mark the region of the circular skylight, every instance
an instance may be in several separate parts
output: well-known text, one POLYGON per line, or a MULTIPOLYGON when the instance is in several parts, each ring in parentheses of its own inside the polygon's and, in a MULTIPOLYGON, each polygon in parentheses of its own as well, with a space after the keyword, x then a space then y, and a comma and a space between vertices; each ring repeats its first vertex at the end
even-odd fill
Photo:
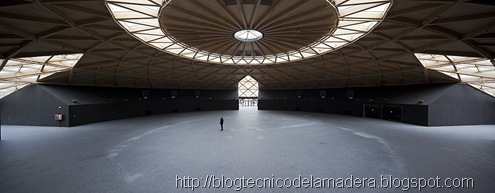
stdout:
POLYGON ((263 34, 257 30, 247 29, 248 30, 243 30, 237 31, 234 35, 235 38, 240 41, 245 42, 254 42, 259 40, 263 38, 263 34))

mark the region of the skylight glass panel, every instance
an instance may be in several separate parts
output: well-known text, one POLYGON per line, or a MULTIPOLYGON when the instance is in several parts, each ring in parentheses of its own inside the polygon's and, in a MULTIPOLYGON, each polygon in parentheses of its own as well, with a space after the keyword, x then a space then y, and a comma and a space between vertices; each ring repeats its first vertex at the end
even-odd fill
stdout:
POLYGON ((142 13, 136 12, 125 12, 121 13, 115 13, 115 17, 118 17, 122 19, 143 19, 150 18, 150 16, 142 13))
POLYGON ((282 60, 286 60, 285 61, 289 60, 288 56, 285 54, 281 55, 279 55, 278 58, 282 60))
POLYGON ((223 61, 223 63, 228 64, 234 64, 234 61, 232 59, 228 59, 228 60, 223 61))
POLYGON ((495 71, 495 66, 478 66, 478 68, 480 72, 491 71, 495 71))
POLYGON ((114 12, 114 14, 121 13, 133 12, 133 11, 124 7, 118 6, 114 4, 108 4, 108 5, 112 12, 114 12))
POLYGON ((264 57, 257 56, 254 58, 257 62, 258 63, 262 64, 264 59, 264 57))
POLYGON ((239 64, 247 64, 247 61, 243 60, 245 59, 241 59, 236 63, 239 64))
POLYGON ((166 47, 171 45, 171 43, 162 43, 152 42, 154 43, 149 43, 152 45, 161 49, 165 48, 166 47))
POLYGON ((162 43, 168 45, 170 45, 174 43, 173 41, 167 38, 159 38, 161 39, 157 39, 151 42, 154 43, 162 43))
POLYGON ((390 3, 386 3, 388 4, 379 5, 381 6, 374 7, 368 10, 368 11, 373 12, 378 12, 382 13, 387 10, 390 5, 390 3))
POLYGON ((143 34, 154 35, 159 36, 161 38, 164 36, 160 36, 164 33, 160 30, 162 29, 155 28, 153 29, 140 32, 139 33, 139 34, 143 34))
POLYGON ((151 42, 158 39, 162 38, 162 36, 157 35, 153 35, 138 33, 134 34, 138 37, 140 37, 140 39, 146 42, 151 42))
POLYGON ((269 56, 265 58, 267 59, 265 60, 271 61, 269 62, 275 63, 276 61, 276 57, 274 56, 269 56))
MULTIPOLYGON (((64 54, 66 55, 61 55, 41 56, 35 57, 13 58, 9 59, 4 67, 0 72, 0 98, 5 96, 10 93, 27 85, 37 82, 39 78, 44 78, 53 74, 54 73, 64 71, 69 69, 73 67, 79 60, 84 54, 64 54)), ((2 62, 5 60, 0 60, 2 62)))
POLYGON ((482 89, 488 85, 487 83, 495 82, 495 68, 489 59, 478 57, 466 57, 462 56, 442 55, 416 53, 415 55, 425 68, 439 71, 445 74, 457 79, 462 82, 467 83, 477 88, 489 93, 490 95, 494 96, 493 89, 489 91, 482 89), (485 66, 490 64, 492 66, 485 66))
POLYGON ((460 79, 459 78, 458 74, 450 72, 442 71, 438 71, 441 72, 443 74, 444 74, 456 79, 460 79))
MULTIPOLYGON (((116 3, 133 4, 140 3, 138 4, 147 5, 154 5, 153 3, 147 0, 108 0, 106 1, 112 3, 112 2, 116 3)), ((160 1, 164 1, 162 0, 157 0, 160 1)))
POLYGON ((238 40, 244 42, 254 42, 259 40, 263 38, 263 34, 260 32, 256 30, 241 30, 234 33, 234 37, 238 40))
MULTIPOLYGON (((326 52, 331 50, 332 48, 329 46, 325 44, 321 43, 314 46, 316 47, 312 48, 314 49, 318 52, 326 52)), ((298 53, 297 55, 294 57, 297 57, 298 53)))
POLYGON ((199 54, 195 57, 199 60, 201 60, 206 61, 207 60, 209 56, 207 55, 199 55, 199 54))
POLYGON ((150 26, 146 26, 130 22, 124 21, 119 21, 120 24, 127 29, 130 30, 132 29, 132 31, 139 31, 134 29, 143 29, 141 28, 146 27, 150 28, 150 26))
POLYGON ((480 61, 476 61, 475 64, 477 64, 478 66, 482 65, 480 66, 486 66, 495 67, 491 62, 492 61, 486 60, 478 60, 480 61))
POLYGON ((195 56, 195 58, 200 58, 208 56, 207 53, 202 52, 198 52, 195 56))
POLYGON ((219 57, 215 58, 210 59, 211 62, 220 63, 221 63, 221 61, 219 57))
POLYGON ((478 81, 482 80, 482 78, 477 76, 473 76, 464 74, 459 74, 459 76, 463 82, 469 82, 478 81))
POLYGON ((345 16, 345 18, 356 19, 369 19, 367 20, 377 19, 375 20, 383 18, 383 13, 379 12, 375 12, 363 11, 364 12, 359 12, 355 13, 345 16))
POLYGON ((359 31, 352 30, 341 28, 337 30, 332 36, 337 36, 349 34, 362 34, 362 32, 357 32, 359 31))
POLYGON ((189 49, 184 50, 181 54, 181 55, 189 57, 193 57, 196 53, 196 51, 189 49))
POLYGON ((0 85, 0 98, 2 98, 24 87, 28 85, 30 84, 28 83, 10 84, 9 82, 9 86, 6 86, 6 85, 2 83, 2 85, 0 85))
POLYGON ((160 9, 161 8, 155 5, 149 6, 143 5, 143 7, 151 10, 154 12, 159 12, 160 9))
POLYGON ((301 54, 303 57, 304 58, 310 58, 316 55, 316 54, 309 53, 305 52, 301 52, 301 54))
MULTIPOLYGON (((357 5, 349 6, 345 9, 343 9, 339 10, 341 15, 341 16, 346 17, 349 15, 366 12, 366 13, 373 12, 373 11, 369 9, 371 9, 375 6, 379 5, 381 4, 360 4, 362 5, 357 5)), ((377 12, 383 12, 384 10, 380 11, 377 12)), ((383 7, 386 8, 386 6, 383 7)))
POLYGON ((130 22, 140 25, 145 25, 158 28, 160 27, 159 23, 157 19, 127 19, 123 21, 127 21, 130 22))

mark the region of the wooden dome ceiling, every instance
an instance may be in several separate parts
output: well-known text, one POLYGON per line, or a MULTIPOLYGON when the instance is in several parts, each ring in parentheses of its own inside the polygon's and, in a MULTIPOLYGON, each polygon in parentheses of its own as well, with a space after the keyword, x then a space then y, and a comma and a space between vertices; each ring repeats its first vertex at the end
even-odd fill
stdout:
MULTIPOLYGON (((1 70, 18 58, 75 54, 83 54, 82 58, 69 71, 59 72, 50 76, 40 76, 37 82, 55 84, 124 87, 194 89, 237 89, 238 82, 248 75, 257 80, 261 89, 308 89, 423 84, 444 83, 455 83, 460 81, 429 67, 425 68, 414 53, 485 58, 493 64, 495 49, 495 3, 486 1, 468 0, 395 0, 388 13, 381 23, 365 36, 336 50, 299 60, 289 60, 283 63, 276 63, 261 65, 246 64, 238 65, 189 59, 157 49, 128 33, 115 19, 108 9, 106 0, 16 0, 14 1, 0 1, 0 48, 1 70)), ((197 3, 188 12, 202 12, 200 7, 207 1, 195 0, 183 0, 197 3)), ((361 4, 361 0, 336 0, 336 5, 344 3, 361 4)), ((221 4, 235 1, 225 0, 210 0, 206 2, 221 4)), ((148 0, 149 4, 158 5, 163 0, 148 0)), ((339 32, 342 36, 332 38, 346 40, 345 31, 339 32)), ((189 18, 192 22, 199 23, 204 21, 196 18, 189 18)), ((236 4, 232 8, 239 7, 243 0, 235 0, 236 4)), ((489 80, 481 81, 470 79, 489 86, 489 80)), ((155 28, 155 24, 147 25, 148 29, 155 28)), ((264 8, 270 9, 277 1, 273 0, 272 5, 264 8)), ((8 79, 0 75, 2 82, 8 79)), ((243 24, 242 20, 232 25, 243 24)), ((347 10, 342 16, 353 11, 347 10)), ((130 5, 135 0, 127 0, 130 5)), ((483 68, 490 67, 483 63, 483 68)), ((20 72, 15 75, 26 75, 20 72)), ((290 38, 284 40, 290 43, 290 38)))

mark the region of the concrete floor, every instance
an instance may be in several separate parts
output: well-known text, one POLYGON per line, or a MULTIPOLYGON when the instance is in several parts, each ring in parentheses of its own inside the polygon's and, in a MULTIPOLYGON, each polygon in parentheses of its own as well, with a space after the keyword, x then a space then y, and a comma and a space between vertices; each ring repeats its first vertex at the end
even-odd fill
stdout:
MULTIPOLYGON (((272 111, 258 111, 253 107, 244 107, 237 111, 220 111, 171 114, 113 121, 68 128, 48 127, 2 126, 2 140, 0 144, 0 193, 33 192, 39 193, 98 192, 113 192, 117 193, 134 192, 193 192, 190 188, 177 188, 177 182, 188 185, 185 179, 177 180, 177 176, 204 179, 209 175, 234 179, 239 178, 299 178, 332 178, 336 180, 358 179, 371 178, 376 180, 375 187, 358 187, 355 182, 353 188, 245 188, 238 192, 402 192, 407 188, 405 181, 399 188, 377 188, 383 182, 381 175, 400 179, 441 178, 441 183, 446 178, 473 178, 474 188, 447 189, 425 188, 420 192, 495 192, 495 126, 423 127, 379 120, 315 113, 272 111), (219 119, 223 115, 225 131, 220 131, 219 119)), ((233 188, 198 188, 195 192, 236 192, 233 188)), ((419 192, 418 188, 410 188, 408 192, 419 192)), ((345 185, 352 185, 349 180, 345 185)))

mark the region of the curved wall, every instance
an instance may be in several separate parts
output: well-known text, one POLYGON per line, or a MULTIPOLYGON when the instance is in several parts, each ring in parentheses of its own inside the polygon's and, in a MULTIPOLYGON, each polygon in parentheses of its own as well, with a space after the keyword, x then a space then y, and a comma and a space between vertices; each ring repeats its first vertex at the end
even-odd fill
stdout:
POLYGON ((281 110, 300 111, 319 112, 364 117, 387 119, 407 123, 419 125, 430 126, 464 125, 487 124, 495 124, 495 98, 468 85, 460 84, 445 84, 441 85, 426 85, 404 86, 378 87, 334 89, 308 90, 260 90, 258 110, 281 110), (324 99, 321 95, 325 95, 324 99))
POLYGON ((73 126, 103 121, 159 114, 198 111, 221 110, 234 110, 238 109, 238 92, 229 90, 179 90, 157 89, 115 88, 43 85, 30 85, 0 100, 0 106, 3 117, 2 118, 2 124, 21 125, 56 126, 73 126), (63 114, 65 118, 61 121, 55 120, 55 114, 63 114))

